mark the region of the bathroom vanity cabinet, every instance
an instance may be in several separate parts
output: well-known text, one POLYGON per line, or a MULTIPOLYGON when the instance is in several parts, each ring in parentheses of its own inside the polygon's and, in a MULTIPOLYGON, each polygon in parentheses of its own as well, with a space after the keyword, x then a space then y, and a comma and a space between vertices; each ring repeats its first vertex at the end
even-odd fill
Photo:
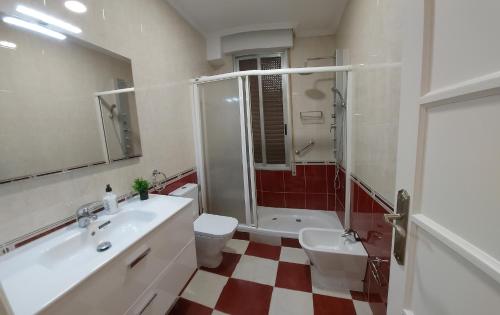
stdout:
MULTIPOLYGON (((45 301, 45 305, 34 297, 34 303, 38 303, 39 307, 12 307, 12 313, 17 314, 27 314, 36 309, 38 314, 55 315, 85 315, 89 314, 100 315, 125 314, 129 315, 148 314, 165 314, 175 302, 178 295, 197 267, 193 225, 193 205, 191 199, 163 196, 157 196, 150 202, 154 211, 161 211, 162 200, 171 200, 175 198, 185 203, 181 204, 177 201, 177 206, 181 208, 174 211, 160 223, 154 226, 145 234, 125 249, 101 264, 96 264, 95 269, 71 288, 67 288, 58 296, 53 296, 45 301)), ((49 289, 52 285, 51 278, 37 279, 45 282, 44 286, 49 289)), ((26 296, 26 303, 31 303, 31 296, 26 296)), ((74 270, 78 273, 79 264, 74 264, 74 270)), ((67 270, 63 265, 55 272, 67 270)), ((31 295, 34 291, 27 290, 31 295)), ((129 210, 130 214, 136 210, 129 210)), ((88 259, 95 259, 98 255, 88 259)), ((160 216, 164 214, 157 212, 160 216)))
POLYGON ((196 268, 196 258, 193 228, 193 216, 189 208, 184 208, 145 237, 136 244, 114 259, 40 314, 50 315, 109 314, 126 314, 130 315, 149 314, 164 314, 175 301, 182 288, 196 268))

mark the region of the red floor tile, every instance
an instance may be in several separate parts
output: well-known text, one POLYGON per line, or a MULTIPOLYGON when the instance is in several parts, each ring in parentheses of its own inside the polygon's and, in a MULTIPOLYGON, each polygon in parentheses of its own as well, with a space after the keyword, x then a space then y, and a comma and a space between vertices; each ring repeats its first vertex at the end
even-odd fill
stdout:
POLYGON ((334 297, 327 296, 315 294, 313 294, 313 299, 314 315, 331 315, 335 314, 344 315, 357 315, 352 300, 343 299, 334 297))
POLYGON ((352 298, 352 299, 361 301, 365 301, 365 302, 369 301, 368 294, 365 292, 354 291, 350 291, 352 298))
POLYGON ((228 281, 221 294, 216 305, 215 309, 228 314, 239 315, 263 315, 268 314, 272 295, 273 287, 248 281, 230 278, 228 281))
POLYGON ((212 309, 208 307, 202 305, 182 298, 179 298, 178 300, 172 309, 169 313, 169 315, 211 315, 212 311, 212 309))
POLYGON ((298 240, 299 239, 287 238, 282 238, 282 246, 289 247, 297 248, 301 248, 301 246, 298 240))
POLYGON ((382 303, 370 302, 370 306, 373 315, 386 315, 387 313, 387 305, 384 303, 382 303))
POLYGON ((260 243, 250 242, 245 254, 248 255, 264 258, 275 260, 279 260, 280 255, 281 251, 281 247, 279 246, 274 246, 260 243))
POLYGON ((221 275, 229 277, 231 276, 239 261, 241 257, 239 254, 223 252, 223 260, 221 264, 216 268, 211 268, 201 267, 201 269, 207 271, 221 275))
POLYGON ((247 232, 235 231, 234 236, 233 234, 233 239, 248 240, 249 240, 249 233, 247 232))
POLYGON ((310 266, 306 265, 286 262, 280 262, 279 263, 276 280, 276 287, 302 291, 308 292, 312 292, 311 276, 310 271, 310 266))

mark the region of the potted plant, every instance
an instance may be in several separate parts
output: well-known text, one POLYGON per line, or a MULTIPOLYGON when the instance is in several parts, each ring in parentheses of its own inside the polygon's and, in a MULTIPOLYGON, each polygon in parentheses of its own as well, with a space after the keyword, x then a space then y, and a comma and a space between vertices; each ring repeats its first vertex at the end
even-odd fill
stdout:
POLYGON ((148 191, 150 184, 148 181, 142 178, 136 178, 134 181, 132 186, 133 190, 140 194, 140 200, 146 200, 149 198, 148 191))

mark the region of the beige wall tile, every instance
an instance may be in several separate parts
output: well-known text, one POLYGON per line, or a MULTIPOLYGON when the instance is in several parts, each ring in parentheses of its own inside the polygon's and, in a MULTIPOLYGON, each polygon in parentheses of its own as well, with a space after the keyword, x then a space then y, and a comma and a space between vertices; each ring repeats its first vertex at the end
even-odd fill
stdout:
POLYGON ((393 0, 368 1, 364 0, 350 0, 347 5, 336 35, 337 49, 347 49, 351 64, 356 65, 365 64, 354 71, 355 77, 353 100, 353 150, 352 154, 354 174, 391 202, 395 200, 395 179, 397 138, 400 92, 401 52, 401 36, 400 1, 393 0))

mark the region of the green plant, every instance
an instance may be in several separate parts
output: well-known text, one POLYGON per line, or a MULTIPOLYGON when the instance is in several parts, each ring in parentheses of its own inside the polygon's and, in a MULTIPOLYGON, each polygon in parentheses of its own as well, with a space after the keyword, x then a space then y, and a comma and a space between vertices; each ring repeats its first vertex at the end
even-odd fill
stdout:
POLYGON ((139 193, 147 192, 149 188, 150 184, 148 181, 142 178, 136 178, 134 181, 132 186, 133 190, 139 193))

